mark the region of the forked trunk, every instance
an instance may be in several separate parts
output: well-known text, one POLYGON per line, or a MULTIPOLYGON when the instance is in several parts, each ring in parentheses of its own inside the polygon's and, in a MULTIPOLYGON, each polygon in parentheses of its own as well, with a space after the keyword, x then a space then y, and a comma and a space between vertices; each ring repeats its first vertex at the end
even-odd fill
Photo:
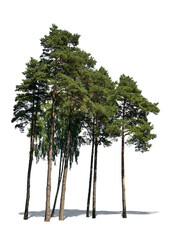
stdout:
POLYGON ((62 187, 61 197, 60 204, 59 216, 59 220, 64 220, 64 212, 65 196, 66 188, 66 184, 68 169, 69 150, 70 146, 70 142, 71 128, 72 120, 73 104, 73 98, 72 96, 72 101, 70 109, 69 122, 68 132, 67 137, 67 144, 65 158, 64 172, 63 176, 62 187))
POLYGON ((88 194, 87 203, 86 217, 89 217, 90 200, 91 194, 92 177, 93 169, 93 165, 94 151, 94 131, 93 129, 93 134, 92 145, 91 158, 90 169, 89 184, 88 194))
POLYGON ((96 116, 96 128, 95 143, 95 149, 94 164, 94 173, 93 188, 93 207, 92 214, 92 218, 96 218, 96 191, 97 175, 97 159, 98 143, 97 138, 98 124, 98 120, 96 116))
POLYGON ((27 187, 26 198, 25 209, 24 216, 24 220, 27 220, 28 218, 28 213, 30 197, 30 186, 31 174, 33 158, 34 147, 34 143, 36 128, 36 121, 37 113, 35 119, 36 120, 32 120, 31 129, 30 146, 29 162, 27 178, 27 187))
POLYGON ((55 95, 56 89, 56 85, 54 85, 53 88, 53 92, 52 109, 51 123, 50 136, 50 143, 49 147, 48 164, 47 180, 46 195, 46 202, 45 217, 45 221, 49 222, 50 220, 50 202, 51 186, 51 176, 52 166, 52 162, 53 140, 54 123, 55 109, 55 102, 56 98, 55 95))
POLYGON ((60 163, 59 170, 58 179, 57 188, 54 202, 52 211, 51 216, 52 218, 54 215, 55 209, 58 196, 59 190, 61 183, 62 175, 63 177, 64 163, 63 154, 61 150, 60 163))
POLYGON ((125 102, 124 100, 123 111, 123 116, 122 131, 122 143, 121 158, 121 168, 122 184, 122 208, 123 208, 122 212, 122 216, 123 218, 127 218, 126 205, 126 195, 125 180, 125 174, 124 159, 124 151, 125 135, 125 128, 124 124, 125 114, 125 102))

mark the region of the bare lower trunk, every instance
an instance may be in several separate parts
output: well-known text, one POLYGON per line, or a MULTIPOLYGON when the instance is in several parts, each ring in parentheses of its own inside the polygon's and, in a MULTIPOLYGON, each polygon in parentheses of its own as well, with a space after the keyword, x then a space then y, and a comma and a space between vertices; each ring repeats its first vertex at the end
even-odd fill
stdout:
POLYGON ((30 186, 31 174, 33 158, 34 147, 34 143, 36 128, 36 118, 34 121, 32 120, 31 132, 30 143, 30 147, 29 162, 27 178, 27 187, 26 198, 25 209, 24 216, 24 220, 27 220, 28 218, 29 201, 30 199, 30 186))
POLYGON ((60 164, 59 169, 58 180, 56 193, 54 202, 52 211, 51 216, 52 218, 54 215, 55 209, 58 196, 59 190, 61 183, 62 175, 63 177, 64 163, 63 154, 61 150, 60 164))
POLYGON ((49 222, 50 220, 50 202, 51 186, 51 176, 52 166, 52 162, 53 140, 54 123, 55 109, 55 97, 56 85, 54 85, 53 89, 53 93, 52 110, 51 124, 50 135, 50 143, 49 147, 48 164, 47 180, 46 195, 46 202, 45 217, 45 221, 49 222))
POLYGON ((96 130, 95 145, 95 150, 94 165, 94 173, 93 188, 93 205, 92 218, 96 218, 96 191, 97 175, 97 157, 98 143, 97 138, 98 124, 98 120, 96 116, 96 130))
POLYGON ((70 131, 68 131, 67 144, 67 153, 65 157, 65 161, 64 172, 63 176, 62 189, 61 196, 60 207, 59 216, 59 220, 64 220, 64 208, 65 200, 66 184, 67 177, 68 167, 68 161, 69 153, 70 137, 70 131))
POLYGON ((94 150, 94 131, 93 133, 92 147, 91 158, 90 169, 89 184, 88 194, 87 203, 86 217, 89 217, 90 200, 91 194, 92 177, 93 169, 93 164, 94 150))
MULTIPOLYGON (((123 218, 127 218, 126 207, 126 195, 125 180, 125 174, 124 159, 124 151, 125 135, 124 123, 123 121, 122 127, 122 145, 121 160, 121 168, 122 184, 122 208, 123 208, 122 212, 122 216, 123 218)), ((123 119, 124 121, 125 115, 125 103, 124 101, 123 112, 123 119)))
POLYGON ((69 123, 67 139, 67 144, 65 158, 65 162, 63 178, 62 184, 62 188, 60 204, 59 216, 59 220, 64 220, 64 212, 65 196, 66 188, 66 184, 68 169, 69 150, 70 146, 70 142, 71 126, 72 119, 73 105, 73 96, 72 99, 72 103, 70 108, 69 123))
POLYGON ((27 220, 28 218, 28 211, 29 207, 30 193, 30 187, 31 171, 32 167, 33 155, 33 145, 34 137, 31 136, 30 147, 30 151, 29 164, 28 168, 27 181, 27 185, 26 200, 25 206, 24 219, 27 220))

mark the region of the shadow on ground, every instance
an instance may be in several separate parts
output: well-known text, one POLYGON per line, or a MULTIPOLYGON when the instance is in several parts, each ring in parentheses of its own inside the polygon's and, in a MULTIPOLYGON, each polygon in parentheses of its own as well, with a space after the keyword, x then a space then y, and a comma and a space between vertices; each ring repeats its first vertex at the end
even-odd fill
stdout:
MULTIPOLYGON (((86 215, 86 211, 85 210, 73 209, 65 209, 64 214, 65 218, 72 217, 77 217, 81 215, 86 215)), ((127 214, 134 215, 145 215, 159 213, 155 211, 127 211, 127 214)), ((45 211, 43 210, 41 211, 30 211, 29 214, 29 218, 36 217, 44 217, 45 215, 45 211)), ((120 214, 123 212, 119 211, 96 211, 97 215, 113 215, 120 214)), ((59 215, 59 210, 55 210, 54 217, 58 217, 59 215)), ((23 211, 22 213, 18 213, 21 215, 24 215, 23 211)), ((91 216, 91 212, 90 210, 90 214, 91 216)))

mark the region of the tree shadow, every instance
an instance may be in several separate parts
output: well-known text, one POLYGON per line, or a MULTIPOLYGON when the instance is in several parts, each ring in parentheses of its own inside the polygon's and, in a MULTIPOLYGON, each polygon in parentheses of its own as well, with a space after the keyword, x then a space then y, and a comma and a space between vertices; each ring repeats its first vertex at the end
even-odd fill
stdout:
MULTIPOLYGON (((65 209, 64 212, 65 219, 69 217, 77 217, 82 215, 86 215, 86 211, 85 210, 73 209, 65 209)), ((154 214, 159 213, 156 211, 127 211, 127 214, 130 215, 143 215, 154 214)), ((27 218, 38 217, 44 217, 45 215, 45 211, 43 210, 41 211, 30 211, 29 213, 29 217, 27 218)), ((96 214, 99 215, 113 215, 122 214, 122 212, 120 211, 96 211, 96 214)), ((54 217, 58 217, 59 215, 59 210, 55 210, 54 217)), ((20 215, 24 215, 23 211, 22 213, 21 211, 20 215)), ((92 213, 90 210, 90 217, 92 213)))

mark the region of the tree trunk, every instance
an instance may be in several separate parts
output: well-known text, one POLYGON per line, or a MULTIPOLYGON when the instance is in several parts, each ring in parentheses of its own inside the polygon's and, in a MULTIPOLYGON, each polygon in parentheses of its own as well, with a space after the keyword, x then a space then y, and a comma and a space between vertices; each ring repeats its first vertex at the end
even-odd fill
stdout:
POLYGON ((124 100, 123 111, 123 116, 122 131, 122 143, 121 158, 121 168, 122 184, 122 209, 123 207, 122 216, 123 218, 127 218, 126 207, 126 196, 125 181, 125 174, 124 159, 124 151, 125 135, 125 128, 124 124, 125 116, 125 102, 124 100))
POLYGON ((93 189, 93 205, 92 218, 96 218, 96 191, 97 175, 97 155, 98 147, 97 136, 98 132, 97 134, 98 128, 98 120, 96 116, 96 129, 95 144, 95 150, 94 165, 94 174, 93 189))
POLYGON ((63 153, 61 150, 60 163, 59 170, 58 179, 57 188, 55 198, 53 207, 51 215, 52 218, 54 215, 55 209, 58 196, 60 186, 62 177, 63 176, 64 164, 63 153))
POLYGON ((73 104, 73 98, 72 96, 72 101, 70 109, 69 122, 67 138, 67 144, 65 158, 65 162, 63 178, 62 187, 61 198, 60 203, 59 220, 64 220, 64 208, 65 200, 66 184, 68 168, 69 151, 70 146, 70 142, 71 126, 72 120, 73 104))
MULTIPOLYGON (((31 133, 30 142, 30 151, 28 171, 27 178, 27 187, 26 198, 25 209, 24 216, 24 220, 27 220, 28 218, 29 201, 30 199, 30 186, 31 172, 33 159, 34 143, 34 135, 35 134, 31 133)), ((33 126, 33 123, 32 124, 33 126)))
POLYGON ((47 179, 46 196, 46 204, 45 217, 45 221, 49 222, 50 220, 50 201, 51 185, 51 179, 52 163, 52 159, 53 143, 53 137, 54 125, 55 109, 55 102, 56 98, 55 95, 56 89, 56 85, 54 85, 53 88, 52 105, 52 112, 51 121, 50 138, 49 152, 48 161, 48 166, 47 179))
MULTIPOLYGON (((33 158, 34 147, 34 143, 36 130, 36 122, 37 114, 36 112, 35 119, 33 119, 33 114, 32 117, 31 131, 30 142, 30 147, 29 162, 27 178, 27 187, 26 198, 25 209, 24 216, 24 220, 27 220, 28 218, 29 201, 30 199, 30 184, 31 174, 33 158)), ((33 110, 34 108, 34 102, 33 104, 33 110)))
POLYGON ((89 210, 90 204, 91 190, 92 180, 93 166, 94 151, 94 129, 93 132, 92 147, 91 158, 90 169, 89 184, 88 194, 87 203, 86 217, 89 217, 89 210))

